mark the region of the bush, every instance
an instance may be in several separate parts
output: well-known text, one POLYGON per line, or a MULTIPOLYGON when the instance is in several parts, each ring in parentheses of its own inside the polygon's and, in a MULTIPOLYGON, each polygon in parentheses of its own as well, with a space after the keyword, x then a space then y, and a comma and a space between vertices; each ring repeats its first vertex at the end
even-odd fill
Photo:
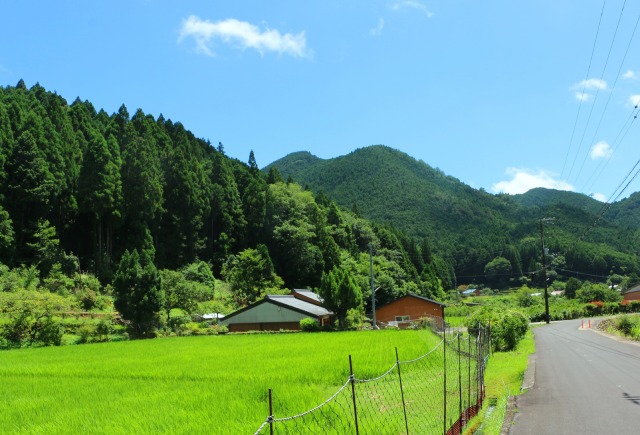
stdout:
POLYGON ((78 342, 78 344, 83 344, 88 343, 92 340, 91 339, 95 334, 95 329, 92 325, 87 323, 82 326, 78 329, 77 333, 79 337, 78 342))
POLYGON ((525 335, 529 327, 529 320, 527 316, 520 312, 515 310, 494 310, 488 307, 485 307, 475 312, 468 322, 468 326, 470 334, 476 334, 479 328, 490 324, 491 328, 491 337, 492 347, 494 351, 509 351, 515 349, 518 343, 525 335))
POLYGON ((104 341, 108 341, 109 337, 113 330, 113 324, 110 320, 106 319, 101 319, 96 326, 95 330, 95 334, 97 339, 102 342, 104 341))
POLYGON ((638 320, 631 317, 627 315, 624 315, 617 319, 616 325, 617 329, 625 335, 631 335, 632 329, 638 324, 638 320))
POLYGON ((316 332, 320 330, 320 326, 316 320, 311 318, 305 318, 301 320, 300 321, 300 327, 302 331, 307 332, 316 332))
POLYGON ((495 351, 510 351, 515 349, 518 343, 525 335, 529 327, 529 319, 519 311, 511 310, 498 314, 496 321, 491 324, 491 332, 492 346, 495 351))
POLYGON ((54 345, 59 347, 62 343, 62 339, 64 334, 64 330, 60 322, 55 320, 51 317, 46 317, 41 322, 37 322, 37 328, 35 332, 35 340, 47 346, 54 345))
POLYGON ((585 313, 588 315, 601 315, 603 312, 604 307, 604 303, 600 301, 593 301, 593 302, 586 303, 584 307, 585 309, 585 313))

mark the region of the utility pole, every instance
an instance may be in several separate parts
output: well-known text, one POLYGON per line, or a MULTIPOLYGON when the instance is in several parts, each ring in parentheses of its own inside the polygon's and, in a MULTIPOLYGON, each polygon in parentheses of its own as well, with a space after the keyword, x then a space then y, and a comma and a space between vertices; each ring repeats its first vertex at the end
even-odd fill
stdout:
POLYGON ((373 329, 377 328, 375 309, 375 290, 374 283, 373 260, 373 250, 371 242, 369 245, 370 257, 370 272, 371 290, 371 294, 372 318, 373 322, 372 323, 373 329))
POLYGON ((544 287, 545 309, 546 323, 549 324, 550 322, 549 306, 548 291, 547 276, 546 255, 544 243, 544 234, 543 223, 546 219, 540 219, 539 223, 540 227, 540 231, 542 254, 542 260, 544 287))

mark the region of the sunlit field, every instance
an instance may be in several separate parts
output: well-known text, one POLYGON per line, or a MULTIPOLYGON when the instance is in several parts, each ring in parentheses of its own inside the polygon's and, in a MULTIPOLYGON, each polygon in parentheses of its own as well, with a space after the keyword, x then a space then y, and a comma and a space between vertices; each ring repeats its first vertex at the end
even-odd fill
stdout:
POLYGON ((436 346, 440 339, 427 331, 397 331, 392 330, 334 333, 237 335, 175 338, 6 351, 0 353, 0 427, 4 433, 218 433, 222 434, 253 433, 268 416, 267 390, 273 389, 274 415, 282 417, 305 411, 328 398, 349 377, 348 354, 352 355, 354 371, 358 378, 374 377, 386 371, 395 361, 395 346, 403 360, 417 357, 436 346))

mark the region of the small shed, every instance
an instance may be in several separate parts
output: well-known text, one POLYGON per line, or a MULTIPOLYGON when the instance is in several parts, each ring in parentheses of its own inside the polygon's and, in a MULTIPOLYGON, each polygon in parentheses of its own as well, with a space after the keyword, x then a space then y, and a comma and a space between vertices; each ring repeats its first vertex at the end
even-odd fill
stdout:
POLYGON ((623 294, 623 300, 626 301, 640 301, 640 285, 633 287, 625 292, 623 294))
POLYGON ((438 327, 444 326, 444 304, 416 294, 410 293, 388 304, 376 308, 376 318, 377 322, 382 322, 402 328, 406 328, 413 322, 425 317, 435 318, 438 327))
MULTIPOLYGON (((300 330, 300 320, 307 318, 316 319, 321 326, 330 324, 333 313, 317 303, 313 303, 306 300, 294 291, 291 295, 268 295, 263 299, 225 316, 219 323, 228 327, 230 332, 262 331, 295 330, 300 330)), ((304 296, 314 299, 311 295, 305 294, 304 296)))

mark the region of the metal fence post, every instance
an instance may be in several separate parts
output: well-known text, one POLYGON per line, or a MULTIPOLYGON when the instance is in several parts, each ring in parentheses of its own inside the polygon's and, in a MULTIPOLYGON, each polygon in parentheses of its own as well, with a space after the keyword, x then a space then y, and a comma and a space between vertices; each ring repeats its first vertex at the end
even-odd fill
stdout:
POLYGON ((468 334, 468 350, 467 348, 468 355, 467 359, 468 369, 468 391, 466 415, 466 420, 468 423, 469 417, 469 409, 471 405, 471 360, 472 356, 471 345, 471 334, 468 334))
POLYGON ((459 386, 459 419, 461 419, 461 428, 462 426, 462 412, 463 408, 462 399, 462 382, 461 359, 461 339, 460 332, 458 332, 458 370, 459 380, 458 378, 459 386))
POLYGON ((407 415, 403 389, 401 373, 399 357, 398 356, 398 350, 396 346, 395 350, 396 356, 396 363, 398 371, 399 380, 403 409, 405 422, 405 426, 407 435, 409 435, 409 432, 407 415))
POLYGON ((268 420, 269 420, 270 431, 270 435, 273 435, 274 431, 273 430, 273 412, 272 393, 272 389, 268 389, 269 412, 269 416, 268 420))
POLYGON ((353 356, 349 355, 350 380, 352 389, 352 395, 354 411, 354 418, 356 433, 356 435, 359 435, 359 431, 356 400, 355 389, 355 378, 353 373, 352 362, 352 357, 353 356))
POLYGON ((444 412, 443 421, 443 434, 446 435, 447 433, 447 378, 446 376, 447 370, 446 347, 447 349, 446 328, 443 334, 444 343, 443 352, 444 367, 443 384, 444 385, 443 392, 443 408, 444 412))

